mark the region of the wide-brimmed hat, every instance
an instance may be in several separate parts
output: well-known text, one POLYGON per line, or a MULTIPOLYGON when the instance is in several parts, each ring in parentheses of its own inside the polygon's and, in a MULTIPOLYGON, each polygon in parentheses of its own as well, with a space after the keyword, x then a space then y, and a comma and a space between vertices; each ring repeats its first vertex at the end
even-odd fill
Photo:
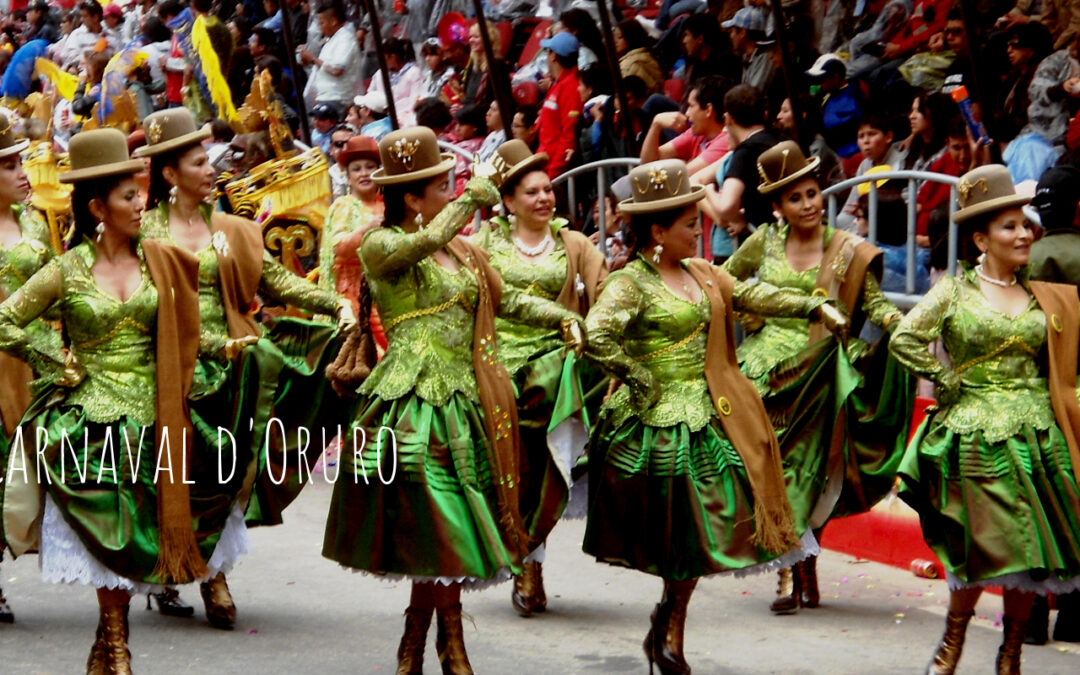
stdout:
POLYGON ((184 108, 173 108, 149 114, 143 121, 143 128, 146 134, 147 144, 135 151, 135 157, 151 157, 182 148, 195 145, 210 137, 211 133, 210 129, 199 129, 190 111, 184 108))
POLYGON ((435 134, 430 128, 418 126, 390 132, 380 140, 379 147, 382 167, 372 173, 372 180, 379 185, 401 184, 419 181, 446 173, 453 167, 456 161, 454 155, 441 152, 435 134))
POLYGON ((1030 197, 1018 194, 1008 169, 1002 165, 993 164, 976 168, 960 177, 957 189, 959 209, 954 213, 953 218, 956 223, 961 223, 975 216, 1025 205, 1031 201, 1030 197))
POLYGON ((793 141, 783 141, 762 153, 757 160, 758 173, 762 179, 757 191, 761 194, 768 194, 781 189, 809 175, 817 169, 821 160, 817 157, 806 158, 798 144, 793 141))
POLYGON ((127 138, 123 132, 114 128, 101 128, 80 132, 71 138, 69 146, 69 159, 71 170, 59 173, 58 180, 63 183, 69 183, 120 175, 134 174, 144 169, 144 163, 137 159, 131 159, 128 153, 127 138))
POLYGON ((632 197, 619 203, 619 209, 626 214, 639 214, 657 212, 675 209, 695 203, 705 197, 705 188, 701 185, 690 185, 689 174, 685 161, 675 159, 668 159, 648 163, 634 168, 629 175, 632 197))
POLYGON ((546 168, 549 162, 549 156, 545 153, 533 153, 526 143, 516 138, 502 143, 496 150, 490 161, 496 172, 492 177, 492 181, 501 189, 525 173, 534 170, 542 170, 546 168))
POLYGON ((380 163, 380 152, 377 142, 372 138, 367 136, 359 135, 349 139, 338 155, 337 161, 340 166, 347 169, 349 163, 356 159, 369 159, 377 163, 380 163))
POLYGON ((21 152, 29 146, 29 140, 25 139, 19 139, 15 134, 12 128, 11 123, 7 115, 0 113, 0 158, 10 156, 21 152))

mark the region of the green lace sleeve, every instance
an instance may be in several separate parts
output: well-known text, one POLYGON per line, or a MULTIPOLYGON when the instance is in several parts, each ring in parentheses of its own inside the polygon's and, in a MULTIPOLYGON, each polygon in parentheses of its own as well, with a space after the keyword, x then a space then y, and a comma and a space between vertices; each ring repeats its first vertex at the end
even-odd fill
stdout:
POLYGON ((445 246, 468 222, 479 207, 497 203, 500 194, 494 184, 486 178, 474 177, 468 181, 463 195, 449 204, 425 227, 413 233, 408 233, 388 227, 375 228, 366 235, 360 248, 360 256, 366 273, 374 278, 385 278, 404 271, 445 246))
POLYGON ((620 271, 609 276, 603 290, 586 318, 587 347, 586 354, 605 372, 628 385, 638 399, 645 398, 654 385, 652 375, 647 368, 626 354, 622 347, 622 338, 630 324, 645 311, 644 295, 632 278, 620 271))
POLYGON ((13 354, 27 363, 41 376, 46 377, 61 370, 63 365, 51 357, 36 350, 30 335, 24 328, 35 319, 41 316, 61 300, 63 293, 63 273, 58 259, 54 258, 35 274, 18 290, 0 305, 0 350, 13 354))
POLYGON ((767 232, 767 227, 761 227, 750 236, 745 242, 740 245, 735 252, 723 265, 724 270, 737 280, 745 280, 755 275, 763 260, 765 253, 765 239, 767 232))
POLYGON ((863 310, 870 322, 879 327, 887 329, 894 327, 902 314, 895 304, 886 297, 877 278, 869 272, 865 276, 863 294, 863 310), (894 318, 887 321, 890 316, 894 318))
POLYGON ((899 323, 889 342, 889 350, 900 364, 916 375, 933 381, 948 392, 955 392, 959 386, 959 378, 953 369, 946 367, 930 350, 930 345, 941 336, 944 325, 952 314, 958 300, 958 281, 953 277, 943 277, 926 295, 899 323))
POLYGON ((563 319, 575 319, 584 324, 583 319, 576 313, 553 301, 533 296, 504 284, 498 310, 499 316, 521 324, 551 329, 558 329, 563 319))
POLYGON ((806 318, 819 306, 827 302, 826 298, 787 291, 762 281, 747 282, 735 279, 732 299, 734 306, 733 310, 763 316, 806 318))
POLYGON ((292 273, 283 266, 265 250, 263 256, 262 277, 260 281, 260 290, 275 300, 317 313, 333 316, 337 311, 338 295, 321 288, 307 280, 292 273))

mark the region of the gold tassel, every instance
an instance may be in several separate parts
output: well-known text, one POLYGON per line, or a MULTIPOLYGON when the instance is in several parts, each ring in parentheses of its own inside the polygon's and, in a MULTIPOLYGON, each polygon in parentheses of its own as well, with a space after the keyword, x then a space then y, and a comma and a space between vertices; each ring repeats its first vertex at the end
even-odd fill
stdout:
POLYGON ((752 540, 755 545, 768 552, 778 554, 785 553, 799 545, 799 539, 794 531, 793 519, 790 506, 785 500, 783 507, 779 509, 770 507, 757 500, 754 506, 754 516, 756 529, 752 540))

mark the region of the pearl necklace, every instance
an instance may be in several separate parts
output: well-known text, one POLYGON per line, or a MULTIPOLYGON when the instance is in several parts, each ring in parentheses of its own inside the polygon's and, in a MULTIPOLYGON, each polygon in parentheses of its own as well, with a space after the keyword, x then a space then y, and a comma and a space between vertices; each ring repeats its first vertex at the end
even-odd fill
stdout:
POLYGON ((524 255, 528 257, 537 257, 546 253, 554 247, 554 241, 549 232, 547 232, 544 239, 536 245, 531 247, 525 245, 515 234, 512 238, 515 247, 524 255))
POLYGON ((988 283, 1004 288, 1008 288, 1017 284, 1017 279, 1014 273, 1010 281, 1002 281, 989 276, 984 272, 982 264, 979 264, 974 267, 976 273, 979 278, 988 283))

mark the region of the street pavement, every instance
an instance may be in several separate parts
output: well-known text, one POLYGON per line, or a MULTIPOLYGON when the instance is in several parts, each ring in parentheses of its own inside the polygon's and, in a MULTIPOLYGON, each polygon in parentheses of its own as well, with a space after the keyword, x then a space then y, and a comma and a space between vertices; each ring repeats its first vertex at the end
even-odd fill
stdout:
MULTIPOLYGON (((168 618, 145 609, 145 597, 132 599, 130 644, 137 673, 351 674, 392 673, 410 587, 345 570, 320 556, 325 518, 332 488, 318 477, 287 512, 284 526, 251 531, 252 551, 228 577, 239 615, 235 631, 216 631, 206 623, 196 585, 181 588, 183 598, 198 608, 194 619, 168 618)), ((709 578, 700 584, 689 608, 685 655, 696 675, 848 673, 923 673, 943 630, 947 589, 943 581, 918 579, 909 572, 825 551, 819 564, 823 607, 789 616, 772 616, 767 608, 775 590, 775 575, 709 578)), ((645 673, 648 669, 641 647, 650 612, 661 591, 660 580, 640 573, 599 564, 579 550, 585 523, 564 520, 550 538, 545 566, 548 612, 529 619, 518 618, 510 605, 510 583, 464 596, 466 645, 477 674, 645 673)), ((82 673, 98 620, 94 593, 87 587, 44 584, 33 555, 0 567, 2 586, 18 620, 14 625, 0 624, 0 675, 82 673)), ((1000 636, 1001 597, 985 594, 969 632, 958 674, 991 673, 1000 636)), ((1080 673, 1080 645, 1052 642, 1045 646, 1023 648, 1023 668, 1026 675, 1080 673)), ((437 673, 433 624, 428 640, 426 672, 437 673)))

